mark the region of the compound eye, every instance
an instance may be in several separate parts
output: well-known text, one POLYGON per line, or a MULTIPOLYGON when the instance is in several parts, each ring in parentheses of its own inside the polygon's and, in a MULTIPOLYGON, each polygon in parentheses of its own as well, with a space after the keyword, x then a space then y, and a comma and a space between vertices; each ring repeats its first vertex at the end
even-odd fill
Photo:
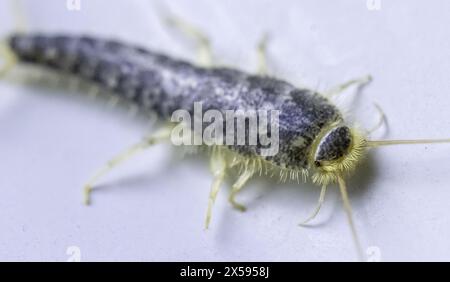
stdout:
POLYGON ((316 160, 314 163, 316 167, 320 167, 321 166, 321 162, 316 160))
POLYGON ((334 129, 323 138, 320 143, 315 157, 315 161, 334 161, 345 155, 348 151, 351 144, 351 133, 349 128, 345 126, 341 126, 334 129))

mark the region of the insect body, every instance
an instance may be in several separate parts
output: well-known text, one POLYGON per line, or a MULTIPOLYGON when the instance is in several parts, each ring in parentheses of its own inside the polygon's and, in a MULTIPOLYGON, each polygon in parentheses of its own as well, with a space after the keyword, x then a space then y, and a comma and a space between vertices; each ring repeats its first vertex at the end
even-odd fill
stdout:
POLYGON ((172 113, 178 109, 185 109, 193 114, 194 102, 202 102, 204 111, 215 109, 220 111, 242 109, 275 109, 280 111, 280 149, 278 155, 262 157, 259 146, 229 146, 230 149, 246 156, 261 158, 275 166, 297 171, 302 171, 314 168, 322 172, 314 179, 321 184, 332 182, 324 174, 330 163, 347 161, 345 157, 362 144, 359 135, 347 127, 339 110, 320 94, 307 89, 299 89, 284 81, 269 77, 248 74, 230 68, 203 68, 137 47, 130 46, 117 42, 86 37, 48 36, 38 35, 15 35, 10 38, 10 47, 22 62, 44 65, 56 70, 68 72, 92 81, 133 101, 142 107, 155 112, 163 119, 170 119, 172 113))
MULTIPOLYGON (((10 37, 8 43, 10 56, 22 62, 43 65, 55 70, 74 74, 98 84, 137 104, 144 109, 156 112, 161 119, 169 120, 173 112, 181 108, 193 114, 195 102, 202 102, 204 111, 211 110, 225 111, 229 110, 248 109, 279 110, 279 150, 276 155, 266 156, 261 153, 262 145, 232 145, 214 146, 211 156, 211 166, 214 176, 214 180, 211 190, 206 222, 207 227, 210 220, 211 208, 223 180, 228 170, 236 166, 241 168, 237 181, 233 184, 229 200, 237 208, 243 210, 244 206, 235 201, 235 197, 249 179, 258 172, 276 172, 283 179, 310 175, 313 182, 322 187, 318 207, 307 221, 315 217, 322 204, 327 186, 338 183, 355 240, 357 239, 353 224, 344 178, 355 169, 369 147, 395 144, 445 142, 450 140, 384 141, 369 141, 364 133, 347 124, 339 110, 328 99, 315 91, 297 88, 285 81, 266 76, 248 74, 240 71, 228 68, 204 68, 138 47, 127 45, 117 41, 99 39, 91 37, 28 35, 17 34, 10 37)), ((86 188, 88 193, 97 179, 114 166, 134 153, 168 137, 167 130, 154 135, 114 159, 89 182, 86 188)))

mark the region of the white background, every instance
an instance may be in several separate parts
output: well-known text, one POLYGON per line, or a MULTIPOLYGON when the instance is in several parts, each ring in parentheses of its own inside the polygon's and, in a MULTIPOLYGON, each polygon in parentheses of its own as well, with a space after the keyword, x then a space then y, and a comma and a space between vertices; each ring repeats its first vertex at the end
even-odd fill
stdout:
MULTIPOLYGON (((66 261, 72 257, 65 252, 71 245, 79 248, 81 260, 218 261, 305 261, 356 260, 355 250, 337 189, 330 189, 323 209, 312 228, 301 228, 296 225, 312 212, 320 190, 309 184, 281 184, 262 178, 253 180, 238 198, 249 207, 246 213, 234 211, 226 201, 229 183, 223 187, 214 208, 211 229, 204 232, 203 225, 211 179, 206 158, 201 156, 182 159, 169 144, 154 147, 116 170, 102 181, 93 195, 93 205, 87 208, 81 204, 83 184, 92 173, 114 155, 142 138, 149 130, 138 118, 131 118, 118 109, 110 109, 101 101, 93 101, 80 91, 70 91, 49 86, 40 87, 2 80, 0 86, 0 260, 66 261)), ((315 1, 178 1, 162 2, 81 0, 81 11, 67 11, 65 1, 49 1, 24 1, 24 11, 29 31, 87 33, 104 37, 115 37, 190 60, 195 60, 194 45, 162 24, 158 11, 167 9, 204 30, 211 38, 216 57, 221 63, 253 72, 256 64, 254 46, 265 31, 270 34, 269 54, 272 73, 294 83, 322 90, 344 81, 370 73, 374 78, 373 83, 358 94, 353 104, 342 101, 360 124, 369 128, 376 120, 375 101, 384 109, 389 121, 389 130, 376 133, 373 138, 439 138, 450 136, 450 59, 449 1, 382 0, 369 10, 365 0, 315 1)), ((449 202, 450 144, 388 147, 374 150, 348 183, 356 225, 363 244, 372 260, 450 260, 450 209, 449 202)), ((3 37, 15 30, 10 1, 0 1, 0 32, 3 37)), ((355 97, 353 91, 348 91, 345 97, 355 97)))

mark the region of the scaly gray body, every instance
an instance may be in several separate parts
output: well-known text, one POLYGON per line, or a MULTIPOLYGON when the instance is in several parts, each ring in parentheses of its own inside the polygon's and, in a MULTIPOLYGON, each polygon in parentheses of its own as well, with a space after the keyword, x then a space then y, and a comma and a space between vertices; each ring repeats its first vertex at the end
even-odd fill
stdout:
MULTIPOLYGON (((10 47, 21 61, 38 64, 80 76, 113 91, 126 98, 134 101, 140 106, 156 112, 161 118, 169 119, 175 110, 184 109, 193 112, 194 102, 202 102, 203 110, 215 109, 220 110, 279 110, 279 138, 280 146, 278 155, 263 158, 279 166, 294 169, 308 169, 311 165, 308 160, 313 142, 321 130, 326 126, 343 119, 338 109, 317 93, 307 89, 299 89, 284 81, 269 77, 253 75, 229 68, 203 68, 147 50, 115 41, 86 37, 30 35, 15 35, 10 38, 10 47)), ((245 156, 259 156, 260 146, 228 146, 233 150, 245 156)), ((330 141, 329 146, 341 146, 330 141)))

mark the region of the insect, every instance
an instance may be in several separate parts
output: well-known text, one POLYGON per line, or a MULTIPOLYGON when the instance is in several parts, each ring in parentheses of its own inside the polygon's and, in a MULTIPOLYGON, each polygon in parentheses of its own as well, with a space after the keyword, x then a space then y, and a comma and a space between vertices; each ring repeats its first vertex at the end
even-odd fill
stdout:
MULTIPOLYGON (((263 74, 251 74, 230 68, 207 66, 199 66, 139 47, 116 41, 87 36, 28 34, 13 34, 1 48, 1 55, 5 62, 0 74, 5 75, 16 62, 38 65, 60 72, 69 73, 95 83, 127 100, 134 102, 145 110, 155 112, 161 119, 169 122, 173 112, 181 108, 193 114, 195 102, 202 102, 205 110, 266 109, 279 110, 279 151, 275 156, 262 155, 260 145, 215 145, 210 148, 210 164, 214 179, 210 192, 205 227, 209 227, 213 204, 227 174, 233 168, 240 172, 230 192, 229 201, 235 208, 244 211, 246 207, 237 201, 236 197, 250 179, 258 174, 277 177, 283 180, 309 179, 321 189, 316 209, 302 224, 309 222, 317 215, 324 201, 327 187, 336 184, 339 188, 353 237, 360 252, 359 242, 353 222, 351 207, 348 197, 345 179, 354 172, 370 148, 389 145, 404 144, 447 143, 450 139, 428 140, 369 140, 368 135, 372 130, 364 131, 346 122, 343 115, 327 96, 309 89, 299 88, 285 81, 263 74)), ((87 182, 85 189, 85 202, 89 203, 90 192, 100 178, 116 166, 138 152, 160 142, 170 139, 173 125, 164 125, 155 133, 114 158, 87 182)), ((207 40, 192 28, 187 28, 190 33, 203 41, 202 58, 208 58, 207 40)), ((368 78, 350 81, 338 87, 336 92, 342 91, 351 85, 368 83, 368 78)), ((260 55, 264 50, 264 44, 260 44, 260 55)), ((205 59, 205 65, 210 61, 205 59)))

